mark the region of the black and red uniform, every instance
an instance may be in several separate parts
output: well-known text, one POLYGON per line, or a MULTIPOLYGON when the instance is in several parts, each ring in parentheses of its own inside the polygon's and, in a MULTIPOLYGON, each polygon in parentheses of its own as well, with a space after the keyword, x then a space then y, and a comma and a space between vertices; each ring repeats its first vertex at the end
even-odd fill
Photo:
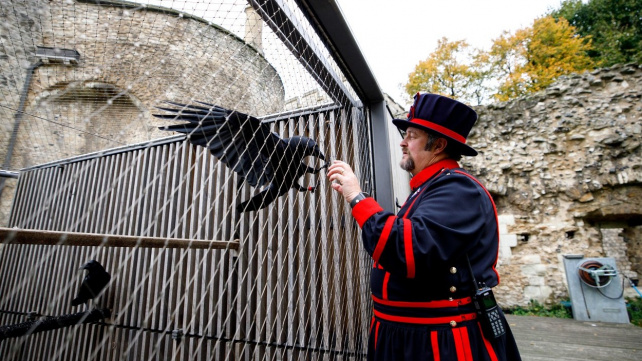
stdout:
POLYGON ((471 299, 475 291, 466 256, 468 255, 476 280, 492 288, 499 283, 499 276, 495 268, 498 254, 499 240, 497 217, 495 206, 487 190, 454 161, 446 159, 430 166, 413 177, 410 182, 412 193, 396 215, 384 211, 374 199, 368 197, 355 206, 352 213, 361 228, 364 247, 374 260, 371 276, 371 289, 374 306, 374 314, 369 337, 368 360, 453 360, 468 361, 491 360, 521 360, 512 334, 504 318, 506 334, 498 339, 488 340, 482 334, 471 299))

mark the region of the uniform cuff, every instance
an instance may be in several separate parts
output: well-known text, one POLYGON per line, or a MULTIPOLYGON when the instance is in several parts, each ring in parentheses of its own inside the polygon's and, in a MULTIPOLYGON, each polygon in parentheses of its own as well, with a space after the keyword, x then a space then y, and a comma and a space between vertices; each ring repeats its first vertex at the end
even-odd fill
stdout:
POLYGON ((352 214, 355 219, 359 225, 360 228, 362 228, 364 223, 373 215, 384 210, 373 198, 369 197, 356 204, 352 210, 352 214))

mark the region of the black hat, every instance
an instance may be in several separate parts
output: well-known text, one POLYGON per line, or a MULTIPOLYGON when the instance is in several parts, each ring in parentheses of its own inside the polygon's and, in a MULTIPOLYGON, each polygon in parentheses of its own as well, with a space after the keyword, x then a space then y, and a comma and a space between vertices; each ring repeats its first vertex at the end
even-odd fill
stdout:
POLYGON ((473 109, 458 101, 440 95, 424 93, 424 94, 417 93, 414 98, 414 102, 410 109, 407 119, 393 119, 393 124, 397 126, 400 130, 405 130, 409 127, 413 127, 425 130, 436 132, 446 137, 455 141, 462 155, 475 156, 478 154, 473 148, 465 144, 468 135, 477 118, 477 114, 473 109))

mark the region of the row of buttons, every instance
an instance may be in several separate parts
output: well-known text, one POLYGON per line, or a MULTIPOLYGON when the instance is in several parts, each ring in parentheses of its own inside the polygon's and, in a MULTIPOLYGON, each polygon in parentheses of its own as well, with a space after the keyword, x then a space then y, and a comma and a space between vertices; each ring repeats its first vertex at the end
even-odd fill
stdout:
MULTIPOLYGON (((457 272, 457 268, 455 267, 451 267, 450 269, 450 273, 452 274, 456 274, 457 272)), ((455 286, 451 286, 450 288, 450 292, 453 293, 454 293, 458 290, 457 289, 455 286)), ((451 325, 453 321, 454 322, 453 320, 451 323, 451 325)))
MULTIPOLYGON (((449 271, 450 271, 451 274, 456 274, 457 272, 457 268, 455 267, 451 267, 449 271)), ((457 326, 457 322, 453 320, 449 322, 452 327, 456 327, 457 326)), ((450 288, 450 292, 453 293, 457 290, 455 286, 451 286, 450 288)), ((454 299, 452 297, 448 299, 451 301, 454 299)), ((449 173, 448 174, 449 176, 449 173)))

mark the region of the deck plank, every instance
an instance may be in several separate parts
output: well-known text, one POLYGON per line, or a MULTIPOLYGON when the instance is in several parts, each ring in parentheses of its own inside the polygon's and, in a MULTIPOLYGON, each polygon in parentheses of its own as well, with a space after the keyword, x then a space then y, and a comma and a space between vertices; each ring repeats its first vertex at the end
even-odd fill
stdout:
POLYGON ((557 360, 562 361, 606 361, 610 360, 625 361, 637 361, 642 360, 642 328, 629 324, 616 324, 597 322, 583 322, 570 319, 564 319, 544 317, 506 315, 507 319, 517 342, 523 361, 557 360))

